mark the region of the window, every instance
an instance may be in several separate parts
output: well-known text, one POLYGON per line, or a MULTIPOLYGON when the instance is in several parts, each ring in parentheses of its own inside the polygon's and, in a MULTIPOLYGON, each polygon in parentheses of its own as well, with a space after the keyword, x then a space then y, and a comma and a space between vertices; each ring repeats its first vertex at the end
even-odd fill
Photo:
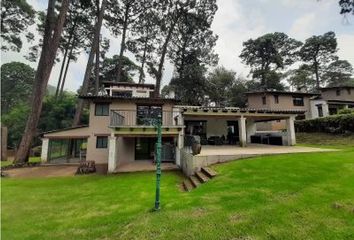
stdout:
POLYGON ((317 107, 318 111, 318 115, 319 117, 323 117, 323 110, 322 105, 318 105, 317 107))
POLYGON ((160 106, 146 106, 140 105, 138 106, 137 107, 137 125, 153 125, 156 121, 158 118, 161 122, 162 120, 162 107, 160 106))
POLYGON ((351 89, 349 87, 347 90, 348 95, 351 95, 351 89))
POLYGON ((107 148, 108 138, 107 136, 97 136, 96 141, 96 148, 107 148))
POLYGON ((274 95, 274 100, 275 104, 278 104, 279 102, 279 96, 278 95, 274 95))
POLYGON ((341 91, 339 90, 340 89, 336 90, 336 96, 340 96, 341 95, 341 91))
POLYGON ((95 116, 108 116, 109 114, 109 104, 96 104, 95 107, 95 116))
POLYGON ((304 102, 303 97, 293 97, 293 105, 296 106, 304 106, 304 102))
POLYGON ((132 97, 132 91, 112 91, 112 96, 121 97, 129 98, 132 97))
POLYGON ((263 106, 264 105, 266 104, 266 96, 263 96, 262 99, 263 106))

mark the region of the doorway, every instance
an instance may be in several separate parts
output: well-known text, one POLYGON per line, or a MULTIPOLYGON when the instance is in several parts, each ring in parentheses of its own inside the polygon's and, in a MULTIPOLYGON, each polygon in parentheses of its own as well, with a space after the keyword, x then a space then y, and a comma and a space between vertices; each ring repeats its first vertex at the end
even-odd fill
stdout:
MULTIPOLYGON (((135 160, 154 160, 155 152, 155 145, 157 141, 157 137, 149 137, 141 138, 143 137, 139 137, 135 139, 135 160)), ((174 145, 175 145, 173 137, 163 137, 162 140, 162 161, 174 161, 174 157, 170 157, 175 154, 171 153, 170 154, 170 149, 174 149, 174 145)))
POLYGON ((227 140, 228 144, 233 145, 237 144, 238 141, 239 143, 239 134, 238 121, 227 121, 227 140))

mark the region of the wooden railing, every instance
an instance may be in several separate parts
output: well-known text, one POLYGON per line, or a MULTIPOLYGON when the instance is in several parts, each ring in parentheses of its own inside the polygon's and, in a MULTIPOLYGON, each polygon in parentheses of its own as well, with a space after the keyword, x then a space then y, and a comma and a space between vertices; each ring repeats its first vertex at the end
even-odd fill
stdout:
MULTIPOLYGON (((157 119, 153 117, 147 116, 137 116, 137 111, 133 110, 111 110, 110 119, 110 126, 114 127, 123 126, 153 126, 156 122, 157 119)), ((161 121, 163 126, 175 126, 179 125, 178 119, 180 112, 178 111, 162 111, 162 115, 160 118, 161 121)))
POLYGON ((110 124, 112 126, 120 126, 124 125, 125 120, 125 116, 122 115, 118 112, 120 111, 113 110, 111 111, 110 124))

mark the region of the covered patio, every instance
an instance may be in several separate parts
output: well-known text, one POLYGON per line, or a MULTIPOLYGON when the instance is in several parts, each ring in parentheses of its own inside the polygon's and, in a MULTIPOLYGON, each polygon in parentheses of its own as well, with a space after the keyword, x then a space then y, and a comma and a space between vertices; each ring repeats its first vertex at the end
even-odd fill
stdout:
POLYGON ((248 144, 257 143, 294 146, 296 143, 294 124, 295 118, 297 114, 303 113, 303 111, 292 110, 252 109, 228 107, 224 108, 212 107, 180 106, 183 114, 185 127, 184 136, 199 136, 201 145, 239 145, 245 148, 248 144), (286 132, 280 132, 276 133, 270 129, 269 130, 268 134, 257 132, 257 123, 275 121, 286 120, 286 132))

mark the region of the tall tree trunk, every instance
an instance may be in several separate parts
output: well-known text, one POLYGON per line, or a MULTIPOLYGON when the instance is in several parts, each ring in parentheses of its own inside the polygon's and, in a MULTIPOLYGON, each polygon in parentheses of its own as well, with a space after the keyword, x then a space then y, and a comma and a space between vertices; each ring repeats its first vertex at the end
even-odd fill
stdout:
MULTIPOLYGON (((100 33, 103 20, 103 14, 105 10, 106 4, 106 0, 102 0, 101 8, 99 16, 96 23, 94 37, 92 43, 91 49, 87 63, 82 87, 81 91, 81 95, 83 95, 87 94, 88 89, 89 85, 89 80, 91 73, 94 57, 97 51, 97 43, 99 40, 100 33)), ((76 110, 73 122, 73 126, 78 126, 81 118, 84 105, 84 100, 79 98, 77 103, 76 110)))
POLYGON ((316 87, 319 92, 320 86, 319 71, 318 67, 318 63, 316 59, 315 58, 314 64, 314 68, 316 80, 316 87))
POLYGON ((98 39, 96 52, 95 69, 95 94, 98 94, 99 90, 99 71, 100 51, 99 46, 100 48, 99 44, 100 46, 100 42, 98 39))
MULTIPOLYGON (((64 70, 64 66, 65 66, 68 53, 70 51, 69 48, 71 44, 72 46, 71 42, 73 38, 75 29, 76 27, 77 22, 77 18, 75 18, 75 20, 71 29, 70 28, 70 32, 69 36, 68 41, 65 47, 65 51, 62 64, 61 66, 60 73, 57 86, 55 96, 55 98, 56 100, 60 92, 60 87, 62 80, 62 78, 64 70)), ((69 56, 69 60, 67 61, 70 61, 70 53, 69 56)))
POLYGON ((70 64, 73 51, 73 50, 75 46, 76 39, 74 38, 71 46, 67 62, 66 63, 64 74, 61 84, 60 88, 59 97, 61 98, 63 96, 64 88, 66 80, 68 69, 70 64))
POLYGON ((145 38, 144 49, 142 59, 141 67, 139 77, 139 83, 144 83, 144 70, 146 58, 147 46, 148 41, 148 37, 145 38))
POLYGON ((161 85, 162 75, 164 64, 165 58, 167 51, 168 45, 171 39, 172 35, 173 32, 178 19, 178 17, 171 25, 169 30, 162 48, 162 51, 158 68, 157 72, 155 76, 156 78, 156 82, 154 94, 154 97, 158 98, 160 95, 160 91, 161 85))
POLYGON ((49 0, 48 3, 47 15, 44 33, 42 50, 37 69, 34 82, 32 99, 31 104, 31 110, 26 125, 24 133, 21 139, 14 163, 23 163, 27 161, 32 142, 36 132, 42 108, 43 100, 56 55, 59 45, 61 35, 69 6, 69 0, 62 0, 61 3, 60 12, 55 24, 55 0, 49 0))
POLYGON ((122 59, 124 54, 125 48, 126 34, 128 26, 129 10, 129 4, 126 8, 124 16, 124 19, 122 32, 122 36, 120 50, 118 62, 117 77, 116 81, 119 82, 121 81, 122 69, 122 59))
MULTIPOLYGON (((97 96, 99 89, 99 67, 100 51, 99 46, 100 48, 100 35, 99 35, 96 48, 96 52, 95 69, 95 93, 97 96)), ((99 18, 100 8, 99 4, 99 0, 96 0, 97 10, 97 18, 99 18)))
POLYGON ((59 76, 57 85, 55 95, 55 99, 57 99, 59 94, 60 87, 62 79, 63 71, 64 73, 64 68, 66 64, 67 55, 69 51, 68 47, 67 49, 66 47, 65 51, 61 67, 59 76))

